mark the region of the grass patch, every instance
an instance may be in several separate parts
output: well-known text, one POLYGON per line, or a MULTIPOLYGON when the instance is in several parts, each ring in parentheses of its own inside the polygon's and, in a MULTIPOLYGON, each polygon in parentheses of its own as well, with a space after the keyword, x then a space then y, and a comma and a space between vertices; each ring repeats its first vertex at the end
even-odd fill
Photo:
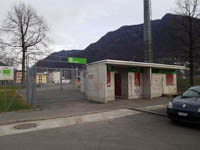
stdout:
MULTIPOLYGON (((0 112, 2 112, 6 111, 7 108, 10 103, 15 96, 16 95, 16 91, 20 88, 16 87, 9 87, 7 88, 6 99, 6 106, 4 103, 4 88, 0 88, 0 112)), ((26 103, 26 102, 22 96, 18 94, 17 95, 16 99, 10 107, 8 111, 14 111, 23 110, 27 110, 32 109, 32 107, 26 103)))

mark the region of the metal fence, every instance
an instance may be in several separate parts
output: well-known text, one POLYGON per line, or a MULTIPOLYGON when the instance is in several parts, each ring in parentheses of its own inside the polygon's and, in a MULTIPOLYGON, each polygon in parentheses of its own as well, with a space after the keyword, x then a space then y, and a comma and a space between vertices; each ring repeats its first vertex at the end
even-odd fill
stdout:
POLYGON ((0 81, 0 111, 8 111, 14 109, 19 100, 26 100, 28 104, 33 105, 39 105, 44 103, 55 102, 74 100, 86 100, 87 98, 85 94, 85 84, 86 70, 82 69, 74 68, 48 68, 34 67, 26 68, 26 81, 23 85, 20 79, 17 80, 17 75, 15 74, 15 81, 0 81))
MULTIPOLYGON (((16 101, 17 97, 19 99, 26 99, 26 90, 25 85, 19 84, 20 83, 16 83, 13 81, 0 81, 0 111, 10 111, 8 110, 13 109, 12 107, 17 107, 12 105, 15 104, 16 106, 16 101)), ((16 109, 18 108, 14 108, 16 109)))
POLYGON ((26 85, 26 95, 25 93, 26 97, 27 103, 31 105, 35 105, 37 104, 35 98, 36 100, 36 84, 35 80, 36 76, 35 77, 36 72, 35 67, 31 68, 27 68, 26 75, 26 82, 27 80, 26 85))
POLYGON ((74 68, 51 68, 35 67, 27 70, 27 100, 29 104, 32 104, 37 105, 42 103, 53 102, 65 101, 74 100, 84 100, 86 99, 86 95, 82 92, 81 93, 81 88, 85 87, 85 81, 84 83, 86 71, 82 69, 74 68))

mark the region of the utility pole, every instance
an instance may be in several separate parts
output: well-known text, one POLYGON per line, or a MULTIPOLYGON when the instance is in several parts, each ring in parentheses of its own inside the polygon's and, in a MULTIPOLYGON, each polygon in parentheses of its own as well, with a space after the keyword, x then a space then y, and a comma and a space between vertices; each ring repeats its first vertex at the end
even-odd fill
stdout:
POLYGON ((152 32, 151 17, 151 0, 144 0, 144 48, 145 58, 145 62, 149 62, 149 63, 153 62, 152 46, 152 32))

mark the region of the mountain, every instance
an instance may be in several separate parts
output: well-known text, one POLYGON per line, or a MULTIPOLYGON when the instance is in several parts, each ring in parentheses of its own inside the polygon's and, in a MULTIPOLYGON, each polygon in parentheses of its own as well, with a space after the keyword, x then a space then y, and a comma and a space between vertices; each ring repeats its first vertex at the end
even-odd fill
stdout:
MULTIPOLYGON (((88 63, 105 59, 125 60, 129 61, 131 60, 143 62, 144 60, 144 56, 143 33, 143 23, 138 25, 124 26, 114 31, 108 33, 95 43, 90 44, 86 49, 79 51, 62 51, 58 53, 53 53, 57 55, 62 54, 64 56, 79 57, 83 58, 87 58, 88 63)), ((153 58, 154 62, 165 63, 171 64, 175 63, 179 56, 180 52, 179 50, 183 48, 183 45, 176 40, 175 40, 169 35, 174 34, 178 34, 184 31, 178 31, 168 28, 168 24, 175 20, 178 16, 179 19, 185 19, 184 17, 171 14, 167 14, 161 19, 152 21, 152 30, 153 52, 153 58)), ((73 64, 61 63, 63 64, 54 63, 49 67, 65 67, 78 66, 73 64)), ((49 60, 48 56, 45 60, 49 60)))
POLYGON ((72 56, 79 53, 82 50, 62 50, 58 52, 55 52, 51 54, 44 59, 39 61, 37 64, 38 67, 43 67, 54 68, 58 68, 62 67, 60 66, 64 64, 63 68, 64 67, 70 67, 69 63, 68 66, 66 66, 67 64, 63 62, 67 62, 67 59, 66 58, 70 56, 72 56))

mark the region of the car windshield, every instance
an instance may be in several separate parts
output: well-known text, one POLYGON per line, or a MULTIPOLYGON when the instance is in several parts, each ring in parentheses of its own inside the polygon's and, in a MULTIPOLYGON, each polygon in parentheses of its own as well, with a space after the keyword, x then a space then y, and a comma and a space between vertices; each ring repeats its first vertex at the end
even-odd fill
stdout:
POLYGON ((185 97, 190 97, 188 98, 195 97, 200 97, 200 92, 196 90, 192 89, 188 89, 187 92, 186 90, 182 96, 185 97))

